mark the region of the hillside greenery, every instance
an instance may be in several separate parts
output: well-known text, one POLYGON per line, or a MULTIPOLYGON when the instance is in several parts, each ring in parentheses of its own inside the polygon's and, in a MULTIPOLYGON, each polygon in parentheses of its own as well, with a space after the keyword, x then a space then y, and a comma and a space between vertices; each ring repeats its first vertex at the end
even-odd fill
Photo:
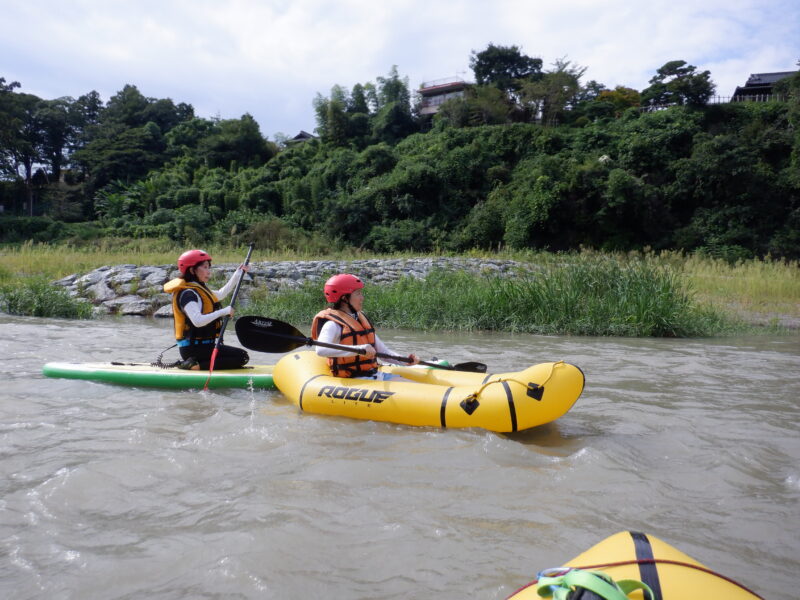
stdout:
POLYGON ((585 69, 562 59, 543 70, 541 60, 523 56, 517 47, 490 46, 469 60, 478 82, 462 97, 446 101, 434 118, 422 115, 405 79, 394 69, 374 82, 335 88, 313 100, 319 136, 307 142, 265 139, 251 115, 229 120, 199 118, 189 104, 147 97, 130 84, 104 104, 95 91, 80 97, 46 100, 18 91, 19 84, 0 78, 0 202, 6 210, 0 220, 0 243, 67 241, 75 245, 110 236, 138 239, 166 238, 178 244, 235 246, 253 240, 261 251, 463 252, 470 250, 681 250, 735 261, 752 257, 800 259, 800 74, 779 82, 780 101, 761 103, 707 104, 715 89, 709 73, 677 60, 664 64, 642 91, 581 81, 585 69))

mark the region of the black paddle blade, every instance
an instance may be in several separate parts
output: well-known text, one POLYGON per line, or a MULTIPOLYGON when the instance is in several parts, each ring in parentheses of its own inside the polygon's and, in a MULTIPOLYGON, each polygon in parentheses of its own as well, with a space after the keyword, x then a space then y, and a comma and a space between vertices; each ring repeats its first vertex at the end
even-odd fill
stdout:
POLYGON ((478 373, 486 373, 487 369, 487 365, 483 363, 470 361, 468 362, 454 364, 451 368, 453 370, 478 373))
POLYGON ((287 323, 266 317, 254 316, 245 316, 237 319, 235 326, 237 336, 240 342, 244 347, 252 350, 270 353, 284 353, 305 345, 309 345, 310 339, 303 336, 301 332, 291 325, 287 323))
MULTIPOLYGON (((419 364, 436 368, 468 372, 481 373, 485 373, 487 370, 487 364, 472 361, 460 363, 453 365, 447 365, 439 363, 424 361, 419 361, 419 364)), ((403 361, 408 362, 404 357, 387 356, 388 358, 392 358, 403 361)))

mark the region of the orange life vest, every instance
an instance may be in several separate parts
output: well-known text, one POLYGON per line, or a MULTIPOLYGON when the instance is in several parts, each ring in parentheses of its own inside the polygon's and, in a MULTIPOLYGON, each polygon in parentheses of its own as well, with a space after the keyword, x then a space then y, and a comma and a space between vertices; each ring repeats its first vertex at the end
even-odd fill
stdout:
MULTIPOLYGON (((375 346, 375 330, 368 318, 361 312, 357 312, 357 320, 347 313, 330 308, 326 308, 318 313, 314 318, 311 329, 311 338, 316 340, 326 320, 336 322, 342 329, 340 343, 344 345, 356 345, 369 344, 375 346)), ((377 360, 373 357, 368 359, 361 355, 328 358, 328 363, 334 376, 343 377, 351 377, 374 372, 378 366, 377 360)))
POLYGON ((165 292, 172 294, 172 303, 176 340, 180 342, 186 339, 195 340, 215 339, 221 327, 221 319, 217 319, 205 326, 200 328, 195 327, 182 311, 179 305, 179 297, 182 290, 190 289, 196 292, 201 300, 202 306, 201 313, 207 314, 219 309, 221 305, 215 293, 202 284, 194 282, 187 282, 180 278, 176 278, 164 285, 165 292))

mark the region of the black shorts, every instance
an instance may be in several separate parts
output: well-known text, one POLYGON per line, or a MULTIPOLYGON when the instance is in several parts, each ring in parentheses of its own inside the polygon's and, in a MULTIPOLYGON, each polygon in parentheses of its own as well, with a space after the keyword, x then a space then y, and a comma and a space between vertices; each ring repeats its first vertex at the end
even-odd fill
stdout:
MULTIPOLYGON (((214 365, 215 370, 237 369, 242 367, 249 362, 249 356, 247 352, 241 348, 220 344, 218 350, 214 365)), ((185 346, 179 348, 181 357, 185 359, 192 357, 198 361, 201 370, 209 370, 211 357, 215 344, 209 343, 207 344, 192 344, 185 346)))

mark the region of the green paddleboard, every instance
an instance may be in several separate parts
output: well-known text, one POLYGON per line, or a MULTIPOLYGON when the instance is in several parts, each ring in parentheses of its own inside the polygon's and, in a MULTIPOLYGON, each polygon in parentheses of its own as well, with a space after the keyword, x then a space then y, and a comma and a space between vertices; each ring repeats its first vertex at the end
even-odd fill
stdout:
MULTIPOLYGON (((78 363, 52 362, 44 365, 43 374, 48 377, 78 379, 111 383, 130 386, 153 387, 179 389, 203 389, 208 378, 208 371, 190 371, 173 368, 158 368, 145 363, 134 364, 128 363, 78 363)), ((214 370, 208 384, 208 388, 261 388, 274 389, 272 373, 274 365, 253 365, 255 366, 231 370, 214 370)))

